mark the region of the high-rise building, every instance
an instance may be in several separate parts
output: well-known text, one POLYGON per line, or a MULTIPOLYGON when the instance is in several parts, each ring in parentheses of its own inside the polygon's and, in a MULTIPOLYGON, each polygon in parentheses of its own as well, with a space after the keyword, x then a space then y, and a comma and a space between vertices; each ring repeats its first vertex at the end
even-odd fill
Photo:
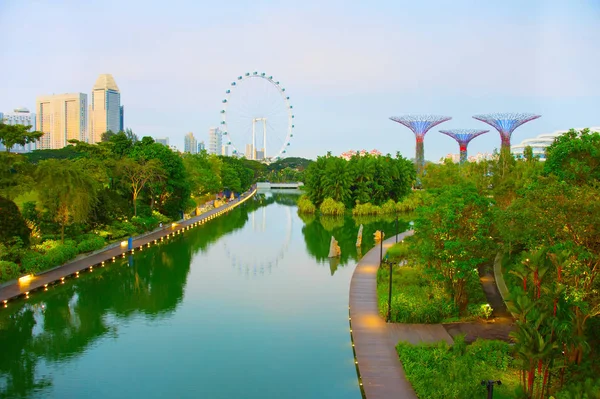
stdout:
POLYGON ((205 145, 204 141, 202 141, 198 143, 197 147, 198 151, 197 152, 199 153, 203 151, 204 149, 205 151, 205 145))
POLYGON ((93 87, 91 97, 89 112, 89 120, 88 143, 97 143, 101 141, 101 137, 103 133, 110 130, 115 133, 121 131, 122 111, 120 104, 120 91, 112 75, 108 74, 101 74, 93 87))
POLYGON ((247 159, 254 159, 253 149, 253 145, 250 143, 251 144, 246 144, 245 153, 246 160, 247 159))
POLYGON ((189 132, 184 138, 184 152, 194 154, 196 154, 198 146, 197 145, 197 141, 194 136, 192 132, 189 132))
POLYGON ((221 155, 225 156, 229 156, 229 146, 227 145, 222 145, 221 150, 221 155))
POLYGON ((211 154, 222 155, 222 133, 218 127, 211 127, 209 130, 208 153, 211 154))
MULTIPOLYGON (((4 124, 15 125, 20 125, 31 126, 30 130, 34 130, 36 125, 36 117, 35 113, 32 113, 26 108, 23 107, 15 109, 13 113, 5 113, 7 114, 0 113, 0 119, 4 124)), ((14 146, 11 150, 11 152, 22 153, 31 151, 36 149, 36 143, 29 143, 24 146, 18 145, 14 146)), ((0 144, 0 151, 4 151, 6 147, 2 144, 0 144)))
POLYGON ((37 148, 40 149, 57 149, 62 148, 68 145, 68 141, 74 139, 81 141, 86 141, 87 111, 87 94, 81 93, 70 93, 58 95, 42 96, 36 98, 36 130, 44 133, 39 142, 37 148))
POLYGON ((125 131, 124 124, 124 107, 122 104, 120 107, 120 121, 119 125, 120 125, 119 131, 125 131))
POLYGON ((168 147, 169 145, 169 138, 167 137, 164 137, 160 138, 155 138, 155 142, 166 146, 168 147))

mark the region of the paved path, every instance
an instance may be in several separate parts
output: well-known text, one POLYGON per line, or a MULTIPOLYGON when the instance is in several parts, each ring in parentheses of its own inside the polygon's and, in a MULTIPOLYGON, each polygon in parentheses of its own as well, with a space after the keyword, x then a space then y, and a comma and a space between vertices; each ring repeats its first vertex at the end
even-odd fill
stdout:
MULTIPOLYGON (((351 329, 361 383, 366 399, 393 398, 417 398, 413 388, 407 380, 397 353, 395 347, 398 341, 403 340, 413 343, 426 342, 436 342, 442 340, 452 343, 452 339, 442 325, 402 324, 387 324, 379 314, 376 290, 376 279, 380 256, 380 248, 378 244, 364 256, 357 265, 351 281, 350 292, 350 307, 351 329)), ((383 253, 397 240, 393 237, 384 241, 383 253)), ((406 232, 399 235, 400 240, 413 233, 406 232)))
MULTIPOLYGON (((22 295, 27 296, 32 290, 43 289, 49 285, 59 283, 69 276, 78 275, 81 271, 95 267, 102 267, 105 262, 109 262, 119 256, 123 256, 127 253, 134 252, 128 250, 127 246, 116 246, 83 258, 78 259, 64 265, 36 275, 24 284, 18 281, 0 288, 0 301, 6 306, 9 300, 22 295)), ((254 186, 250 191, 243 194, 243 196, 201 215, 164 228, 133 240, 133 250, 140 250, 146 245, 148 246, 160 240, 174 236, 215 218, 231 210, 253 196, 257 192, 254 186)))

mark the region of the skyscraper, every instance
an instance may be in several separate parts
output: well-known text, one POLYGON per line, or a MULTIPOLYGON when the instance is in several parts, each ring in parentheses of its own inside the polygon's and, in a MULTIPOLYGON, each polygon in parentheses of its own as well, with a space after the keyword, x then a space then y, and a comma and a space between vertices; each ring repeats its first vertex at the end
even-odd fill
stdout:
POLYGON ((122 111, 120 104, 120 92, 112 75, 108 74, 101 74, 97 80, 92 90, 89 112, 89 120, 88 143, 97 143, 101 141, 101 134, 109 130, 115 133, 121 131, 122 111))
POLYGON ((198 149, 197 152, 199 153, 204 150, 205 150, 205 145, 204 141, 202 141, 198 143, 197 148, 198 149))
POLYGON ((160 138, 155 138, 155 142, 166 146, 168 147, 169 145, 169 138, 167 137, 164 137, 160 138))
POLYGON ((192 132, 189 132, 184 138, 184 152, 194 154, 198 153, 197 152, 197 141, 194 136, 192 132))
POLYGON ((120 107, 120 126, 119 131, 125 131, 124 124, 124 107, 122 104, 120 107))
POLYGON ((209 130, 208 153, 211 154, 222 155, 222 133, 218 127, 211 127, 209 130))
MULTIPOLYGON (((13 113, 8 113, 4 114, 0 113, 0 119, 4 124, 17 125, 28 125, 32 126, 31 130, 34 130, 36 125, 36 118, 35 113, 32 113, 26 108, 23 107, 15 109, 13 113)), ((36 143, 29 143, 24 146, 18 145, 14 146, 11 150, 13 152, 29 152, 36 149, 36 143)), ((6 147, 2 144, 0 144, 0 151, 4 151, 6 147)))
POLYGON ((68 145, 68 140, 75 139, 81 141, 86 141, 86 136, 87 116, 86 112, 87 106, 87 94, 81 93, 70 93, 58 95, 44 96, 37 97, 36 102, 37 117, 36 120, 36 130, 45 133, 41 138, 37 147, 39 149, 57 149, 62 148, 68 145))

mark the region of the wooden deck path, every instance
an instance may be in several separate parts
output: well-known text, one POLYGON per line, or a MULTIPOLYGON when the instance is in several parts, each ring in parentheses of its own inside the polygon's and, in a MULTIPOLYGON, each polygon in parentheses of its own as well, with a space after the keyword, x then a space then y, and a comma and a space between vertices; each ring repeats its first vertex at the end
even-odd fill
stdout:
MULTIPOLYGON (((351 331, 362 388, 367 399, 394 398, 416 399, 417 397, 411 385, 407 380, 395 348, 396 343, 401 339, 412 343, 427 342, 436 342, 442 340, 452 343, 452 339, 442 325, 400 324, 393 323, 387 324, 379 314, 376 289, 376 278, 379 265, 380 249, 378 244, 366 254, 357 265, 351 280, 350 293, 350 311, 351 331)), ((384 253, 396 241, 395 236, 385 241, 383 247, 384 253)), ((413 233, 409 231, 399 235, 399 240, 413 233)))
POLYGON ((129 250, 127 246, 110 247, 98 253, 72 261, 64 265, 36 275, 25 283, 17 281, 0 288, 0 300, 5 308, 9 300, 23 295, 27 296, 32 291, 39 289, 45 289, 48 285, 59 283, 69 276, 75 275, 84 270, 96 267, 102 267, 104 263, 110 262, 117 257, 133 252, 162 239, 171 237, 211 220, 231 210, 253 196, 257 192, 254 186, 250 191, 245 193, 237 199, 205 213, 173 225, 169 224, 162 229, 140 237, 133 241, 133 251, 129 250))

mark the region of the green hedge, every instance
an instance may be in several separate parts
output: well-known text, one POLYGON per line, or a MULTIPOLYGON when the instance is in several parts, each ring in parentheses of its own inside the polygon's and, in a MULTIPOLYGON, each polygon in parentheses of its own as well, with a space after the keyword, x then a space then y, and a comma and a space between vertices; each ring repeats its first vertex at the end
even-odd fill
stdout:
POLYGON ((20 277, 20 269, 19 265, 13 262, 5 261, 0 261, 0 281, 6 281, 14 279, 20 277))
POLYGON ((483 380, 502 380, 502 385, 494 387, 494 399, 512 399, 516 397, 515 391, 519 386, 519 371, 514 367, 509 344, 501 341, 485 340, 478 339, 471 345, 465 345, 463 336, 457 336, 453 346, 449 346, 445 341, 433 344, 412 345, 401 341, 396 347, 406 375, 419 398, 440 399, 452 398, 457 399, 463 399, 482 398, 486 396, 486 388, 479 383, 483 380))
POLYGON ((106 243, 104 239, 100 236, 96 236, 84 240, 77 244, 77 249, 79 253, 83 253, 98 250, 104 247, 106 243))

